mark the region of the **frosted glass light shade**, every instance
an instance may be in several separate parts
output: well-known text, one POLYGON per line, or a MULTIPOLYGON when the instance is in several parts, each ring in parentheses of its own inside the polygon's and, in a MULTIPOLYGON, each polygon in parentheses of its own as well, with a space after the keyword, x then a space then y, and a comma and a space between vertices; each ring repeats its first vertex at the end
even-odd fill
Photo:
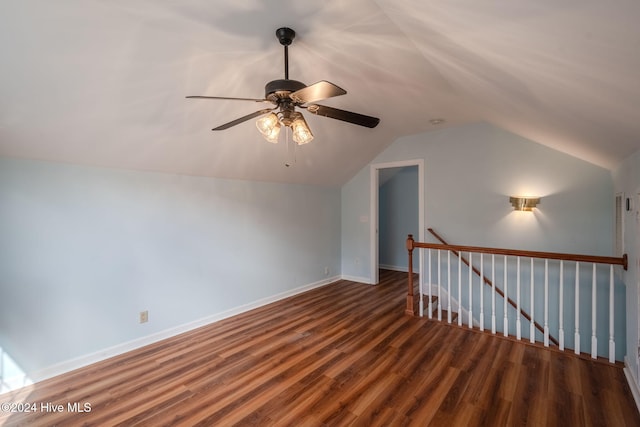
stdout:
POLYGON ((308 143, 313 140, 314 137, 302 115, 298 113, 291 126, 293 133, 293 139, 298 145, 302 145, 308 143))
POLYGON ((277 117, 275 113, 271 113, 267 115, 260 118, 256 121, 256 126, 263 136, 267 141, 273 143, 277 143, 280 130, 280 124, 277 117))

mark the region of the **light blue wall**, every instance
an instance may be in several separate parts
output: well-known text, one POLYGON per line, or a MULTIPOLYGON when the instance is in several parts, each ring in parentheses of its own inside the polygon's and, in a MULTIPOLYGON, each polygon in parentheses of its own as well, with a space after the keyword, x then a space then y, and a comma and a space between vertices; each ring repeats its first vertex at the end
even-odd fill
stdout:
POLYGON ((627 342, 627 361, 629 370, 636 380, 636 384, 640 384, 640 362, 638 358, 640 347, 640 293, 639 289, 640 283, 640 188, 640 151, 639 150, 623 162, 613 173, 615 193, 623 193, 632 200, 632 210, 623 212, 624 232, 624 250, 629 256, 629 269, 623 273, 623 279, 626 284, 627 342))
POLYGON ((0 158, 0 345, 27 373, 180 325, 326 279, 340 274, 340 191, 335 189, 115 170, 0 158), (149 309, 149 323, 138 324, 138 313, 149 309))
POLYGON ((368 172, 361 171, 341 188, 341 233, 342 275, 348 278, 365 282, 371 282, 370 271, 369 216, 370 212, 369 179, 368 172), (343 208, 346 204, 347 209, 343 208))
MULTIPOLYGON (((613 182, 609 171, 551 149, 485 123, 478 123, 400 138, 370 163, 381 163, 424 158, 425 170, 425 224, 439 232, 451 243, 519 249, 570 252, 597 255, 611 255, 613 250, 613 182), (542 196, 540 207, 533 213, 514 212, 508 200, 510 195, 542 196)), ((342 273, 370 277, 369 262, 354 263, 355 259, 366 260, 370 257, 369 225, 360 223, 357 218, 369 215, 370 191, 370 167, 366 166, 342 187, 342 273)))
MULTIPOLYGON (((385 182, 380 185, 379 192, 379 264, 393 269, 404 271, 408 268, 408 260, 405 240, 408 234, 412 234, 417 237, 419 228, 418 215, 418 166, 410 166, 399 168, 392 168, 392 176, 385 182)), ((414 254, 414 263, 417 262, 416 254, 414 254)), ((380 170, 381 174, 387 170, 380 170)))
MULTIPOLYGON (((613 254, 613 181, 609 171, 525 139, 485 123, 478 123, 400 138, 370 163, 380 163, 423 159, 425 167, 425 224, 439 232, 449 243, 482 246, 609 256, 613 254), (514 211, 508 200, 510 195, 541 196, 541 205, 532 213, 514 211)), ((370 229, 358 223, 357 218, 368 214, 370 199, 370 167, 366 166, 342 188, 342 213, 343 229, 342 263, 343 273, 370 279, 369 262, 354 263, 356 259, 368 259, 370 251, 370 229)), ((616 319, 616 337, 619 348, 625 349, 624 310, 619 310, 616 319)), ((565 328, 572 334, 572 310, 566 310, 565 328)), ((615 291, 616 301, 623 302, 625 290, 618 284, 615 291)), ((583 341, 588 340, 590 327, 581 326, 583 341)), ((600 316, 599 330, 607 331, 606 318, 600 316)), ((572 290, 566 287, 565 294, 570 298, 572 290)), ((606 339, 598 343, 606 349, 606 339)), ((567 345, 572 344, 573 337, 569 336, 567 345)), ((583 314, 581 324, 588 320, 583 314)))

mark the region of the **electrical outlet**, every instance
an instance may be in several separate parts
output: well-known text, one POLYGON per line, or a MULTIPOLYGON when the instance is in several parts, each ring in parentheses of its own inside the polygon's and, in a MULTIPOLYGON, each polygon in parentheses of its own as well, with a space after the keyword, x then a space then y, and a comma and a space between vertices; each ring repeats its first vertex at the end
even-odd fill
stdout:
POLYGON ((324 272, 325 275, 329 275, 329 267, 325 267, 324 272))
POLYGON ((141 311, 139 314, 139 323, 144 323, 148 322, 148 312, 146 309, 145 311, 141 311))

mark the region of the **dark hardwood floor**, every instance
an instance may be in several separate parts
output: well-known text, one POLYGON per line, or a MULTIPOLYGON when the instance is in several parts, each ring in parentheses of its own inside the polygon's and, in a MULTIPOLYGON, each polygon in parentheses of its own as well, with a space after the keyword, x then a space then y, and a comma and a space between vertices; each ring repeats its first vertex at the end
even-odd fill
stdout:
POLYGON ((449 325, 404 315, 406 274, 382 271, 380 285, 374 286, 342 281, 260 308, 2 396, 0 402, 37 402, 37 412, 25 414, 0 413, 0 425, 58 426, 75 425, 191 425, 330 426, 336 425, 501 426, 640 426, 640 418, 621 368, 449 325), (60 412, 43 412, 42 403, 64 405, 60 412), (90 412, 74 412, 69 409, 85 408, 84 403, 90 404, 90 412))

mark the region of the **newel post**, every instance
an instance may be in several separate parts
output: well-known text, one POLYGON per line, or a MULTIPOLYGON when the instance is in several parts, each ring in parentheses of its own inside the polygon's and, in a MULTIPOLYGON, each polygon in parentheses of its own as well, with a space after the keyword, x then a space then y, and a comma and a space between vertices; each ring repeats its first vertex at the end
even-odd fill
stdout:
POLYGON ((412 254, 414 247, 414 240, 412 234, 409 234, 406 241, 406 245, 408 252, 408 291, 407 295, 406 304, 405 314, 413 316, 414 314, 414 299, 413 270, 412 261, 413 259, 412 254))

